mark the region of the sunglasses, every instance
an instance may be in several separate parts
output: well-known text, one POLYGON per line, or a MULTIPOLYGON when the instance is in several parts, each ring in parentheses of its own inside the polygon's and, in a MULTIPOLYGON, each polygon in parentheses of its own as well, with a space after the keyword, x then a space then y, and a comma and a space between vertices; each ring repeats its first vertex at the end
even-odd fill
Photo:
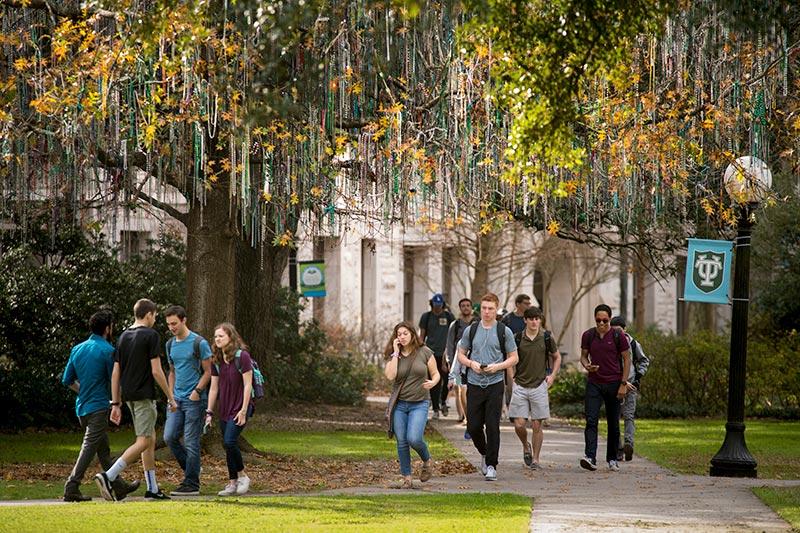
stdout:
POLYGON ((610 320, 606 318, 596 318, 596 323, 600 324, 601 323, 606 324, 607 322, 608 324, 610 320))

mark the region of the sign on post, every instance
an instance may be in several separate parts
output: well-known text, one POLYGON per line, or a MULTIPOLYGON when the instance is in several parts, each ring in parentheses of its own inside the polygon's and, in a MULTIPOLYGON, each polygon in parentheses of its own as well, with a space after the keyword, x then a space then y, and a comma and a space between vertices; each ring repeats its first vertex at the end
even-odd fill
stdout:
POLYGON ((733 250, 733 242, 701 239, 689 239, 687 258, 685 283, 684 300, 711 303, 726 304, 730 303, 729 292, 731 273, 731 262, 733 250))
POLYGON ((307 297, 326 297, 325 263, 321 260, 319 261, 302 261, 298 262, 298 273, 299 287, 301 295, 307 297))

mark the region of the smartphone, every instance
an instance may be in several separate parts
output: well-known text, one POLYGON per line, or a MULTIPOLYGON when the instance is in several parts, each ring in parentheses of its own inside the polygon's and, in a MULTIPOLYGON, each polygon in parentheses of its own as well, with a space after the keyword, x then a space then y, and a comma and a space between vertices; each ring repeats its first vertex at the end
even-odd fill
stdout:
POLYGON ((483 369, 485 369, 488 365, 484 363, 485 364, 480 364, 480 368, 483 369))

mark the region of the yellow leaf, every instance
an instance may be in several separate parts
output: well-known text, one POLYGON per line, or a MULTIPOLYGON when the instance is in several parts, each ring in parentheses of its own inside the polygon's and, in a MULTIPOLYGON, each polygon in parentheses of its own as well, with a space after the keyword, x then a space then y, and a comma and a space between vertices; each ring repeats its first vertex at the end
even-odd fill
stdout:
POLYGON ((559 229, 560 229, 560 225, 557 221, 553 220, 552 220, 548 223, 547 228, 547 230, 550 235, 556 235, 559 229))

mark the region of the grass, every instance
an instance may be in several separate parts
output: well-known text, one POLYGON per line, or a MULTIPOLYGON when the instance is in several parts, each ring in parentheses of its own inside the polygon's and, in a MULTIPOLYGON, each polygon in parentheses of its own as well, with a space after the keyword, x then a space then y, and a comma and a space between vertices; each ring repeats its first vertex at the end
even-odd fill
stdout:
MULTIPOLYGON (((724 439, 725 431, 725 421, 720 419, 705 419, 671 420, 636 420, 636 452, 670 469, 681 473, 707 475, 711 459, 719 449, 724 439)), ((762 478, 779 479, 800 479, 800 436, 800 421, 746 420, 745 438, 749 450, 758 462, 758 476, 762 478)))
MULTIPOLYGON (((83 438, 83 432, 52 432, 43 433, 0 434, 0 464, 29 463, 62 464, 72 464, 76 460, 83 438)), ((112 455, 124 451, 134 440, 133 429, 108 433, 112 455)))
POLYGON ((4 529, 17 532, 39 532, 46 523, 47 529, 62 532, 81 532, 97 530, 130 531, 201 531, 215 529, 229 531, 383 531, 471 531, 490 530, 523 532, 529 529, 531 498, 507 494, 431 494, 417 495, 400 493, 386 496, 359 496, 242 498, 201 501, 139 502, 112 504, 96 502, 55 507, 40 505, 17 507, 0 507, 0 516, 4 529))
MULTIPOLYGON (((388 439, 385 432, 363 431, 334 431, 300 432, 253 430, 245 433, 248 440, 257 449, 270 453, 306 457, 313 457, 357 460, 396 459, 396 441, 388 439)), ((446 439, 436 432, 431 432, 425 436, 433 459, 454 459, 462 456, 446 439)))
POLYGON ((800 487, 774 488, 754 488, 753 491, 757 496, 774 510, 785 520, 789 523, 794 531, 800 531, 800 487))

